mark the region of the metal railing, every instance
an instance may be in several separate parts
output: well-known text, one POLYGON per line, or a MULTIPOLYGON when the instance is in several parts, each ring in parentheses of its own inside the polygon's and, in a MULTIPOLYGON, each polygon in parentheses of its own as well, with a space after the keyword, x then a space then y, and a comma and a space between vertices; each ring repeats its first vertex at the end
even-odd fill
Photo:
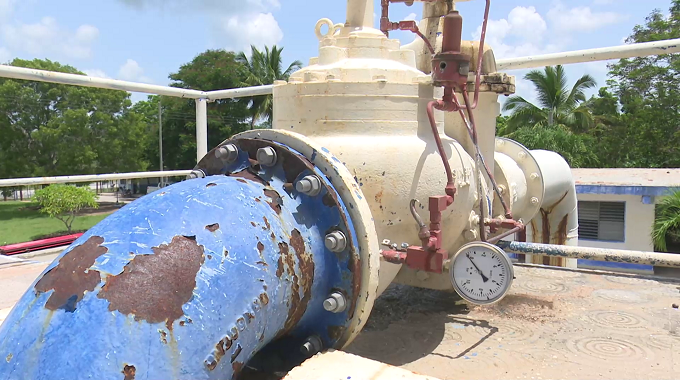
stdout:
POLYGON ((184 177, 190 174, 192 170, 178 170, 176 171, 135 172, 129 173, 99 174, 89 175, 60 176, 50 177, 36 177, 26 178, 0 179, 0 188, 5 187, 12 187, 49 184, 66 183, 101 182, 128 179, 159 178, 165 178, 179 176, 184 177))

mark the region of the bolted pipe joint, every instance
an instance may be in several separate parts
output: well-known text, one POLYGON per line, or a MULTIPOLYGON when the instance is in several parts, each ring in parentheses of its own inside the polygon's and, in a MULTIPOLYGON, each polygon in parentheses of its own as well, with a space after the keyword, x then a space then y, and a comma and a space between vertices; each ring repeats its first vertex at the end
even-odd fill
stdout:
POLYGON ((256 158, 260 165, 270 167, 276 165, 277 159, 277 155, 275 150, 271 147, 264 147, 257 150, 256 158))
POLYGON ((301 193, 311 196, 315 196, 319 194, 321 190, 321 182, 319 178, 314 175, 308 175, 303 178, 296 183, 296 190, 301 193))
POLYGON ((343 294, 338 292, 334 292, 323 302, 323 306, 325 310, 333 313, 339 313, 343 312, 346 308, 346 300, 343 294))
POLYGON ((232 163, 236 161, 238 157, 239 152, 237 147, 233 144, 228 144, 218 148, 215 152, 215 157, 227 163, 232 163))
POLYGON ((326 235, 325 240, 325 246, 330 250, 335 253, 344 251, 347 245, 347 240, 345 234, 340 231, 335 231, 326 235))
POLYGON ((314 355, 319 352, 323 349, 323 344, 321 340, 318 336, 314 335, 314 336, 309 337, 301 347, 301 351, 305 356, 309 357, 314 355))
POLYGON ((192 172, 187 176, 187 180, 189 180, 199 178, 205 178, 206 176, 206 175, 202 170, 198 169, 194 170, 192 170, 192 172))

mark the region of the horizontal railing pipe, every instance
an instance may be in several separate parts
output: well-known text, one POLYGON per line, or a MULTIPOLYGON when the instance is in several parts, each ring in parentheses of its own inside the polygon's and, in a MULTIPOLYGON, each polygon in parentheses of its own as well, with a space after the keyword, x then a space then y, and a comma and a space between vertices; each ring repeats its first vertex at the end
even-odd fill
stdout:
POLYGON ((608 262, 612 262, 632 264, 649 265, 663 267, 680 268, 680 254, 674 254, 654 252, 623 250, 577 246, 568 246, 508 241, 499 241, 497 245, 509 253, 538 255, 581 259, 608 262))
POLYGON ((222 90, 212 91, 207 92, 207 98, 211 100, 246 97, 264 95, 268 95, 273 93, 273 85, 265 85, 261 86, 238 88, 222 90))
POLYGON ((100 88, 106 89, 145 93, 175 97, 186 98, 207 98, 207 94, 201 91, 133 82, 75 74, 64 73, 41 70, 4 65, 0 65, 0 77, 45 82, 100 88))
POLYGON ((177 170, 175 171, 136 172, 126 173, 102 174, 44 177, 21 178, 5 179, 0 179, 0 187, 8 187, 34 185, 66 183, 91 182, 108 181, 114 180, 129 179, 154 178, 166 177, 185 176, 190 174, 192 170, 177 170))
POLYGON ((541 55, 502 59, 497 60, 496 65, 496 71, 502 71, 523 69, 538 68, 549 66, 571 64, 598 61, 667 54, 676 53, 680 53, 680 39, 667 40, 623 45, 611 47, 582 50, 541 55))

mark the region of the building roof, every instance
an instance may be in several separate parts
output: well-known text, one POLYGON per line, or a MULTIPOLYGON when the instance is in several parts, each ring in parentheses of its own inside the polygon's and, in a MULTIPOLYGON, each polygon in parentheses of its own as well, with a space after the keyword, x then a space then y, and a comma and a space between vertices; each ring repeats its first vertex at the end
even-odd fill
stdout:
POLYGON ((576 184, 577 193, 596 194, 615 194, 628 195, 659 196, 666 195, 670 189, 680 188, 680 169, 628 169, 617 168, 613 169, 572 169, 572 173, 576 184))

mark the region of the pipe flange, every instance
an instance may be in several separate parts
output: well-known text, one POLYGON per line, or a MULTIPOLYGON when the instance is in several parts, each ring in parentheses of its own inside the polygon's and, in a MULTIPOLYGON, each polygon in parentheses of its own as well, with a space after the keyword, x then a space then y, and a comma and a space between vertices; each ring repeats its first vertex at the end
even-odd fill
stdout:
POLYGON ((322 172, 324 179, 328 179, 344 204, 350 217, 350 222, 356 235, 352 237, 357 240, 358 252, 352 252, 357 256, 355 262, 357 266, 355 270, 361 272, 361 278, 356 284, 356 298, 348 301, 348 311, 352 317, 351 325, 345 330, 334 347, 339 348, 345 347, 359 334, 367 320, 377 296, 377 290, 379 279, 378 273, 380 265, 380 246, 372 215, 367 201, 355 180, 353 174, 327 149, 317 144, 310 139, 300 134, 283 130, 272 129, 247 131, 232 137, 237 141, 241 139, 260 139, 274 141, 284 144, 300 153, 322 172))
POLYGON ((523 210, 512 216, 517 220, 521 219, 527 221, 533 219, 538 213, 543 202, 545 189, 543 177, 540 167, 537 161, 528 149, 516 141, 498 136, 495 140, 495 151, 504 154, 514 160, 522 171, 526 180, 527 186, 527 203, 523 210))

